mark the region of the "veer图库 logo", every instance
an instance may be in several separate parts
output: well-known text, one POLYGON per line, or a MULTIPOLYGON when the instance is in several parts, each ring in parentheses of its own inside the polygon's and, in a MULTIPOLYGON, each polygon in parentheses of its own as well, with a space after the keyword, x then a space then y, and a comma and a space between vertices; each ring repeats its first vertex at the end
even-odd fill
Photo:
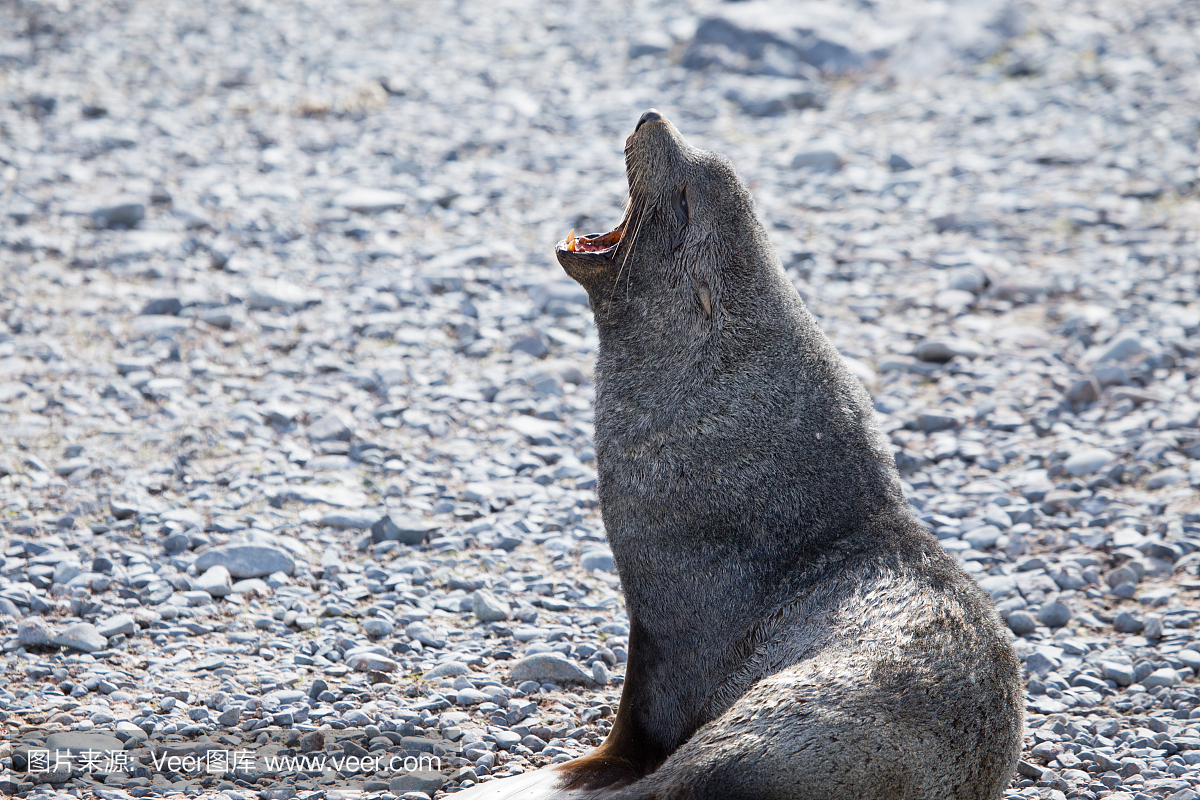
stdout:
POLYGON ((421 737, 373 736, 362 730, 319 730, 304 732, 282 729, 256 732, 244 741, 227 733, 201 734, 191 738, 178 735, 147 735, 139 731, 71 732, 24 731, 18 738, 11 734, 5 738, 13 747, 13 768, 35 782, 85 777, 119 785, 123 779, 153 779, 159 775, 173 782, 207 777, 254 782, 264 778, 284 780, 304 778, 326 786, 352 785, 369 779, 386 780, 409 773, 440 773, 445 765, 443 758, 459 751, 452 742, 421 737))

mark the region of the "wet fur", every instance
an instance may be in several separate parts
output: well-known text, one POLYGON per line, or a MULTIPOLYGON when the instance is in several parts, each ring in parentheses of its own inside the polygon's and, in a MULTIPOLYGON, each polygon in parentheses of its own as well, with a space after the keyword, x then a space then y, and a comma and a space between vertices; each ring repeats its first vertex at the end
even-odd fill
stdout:
POLYGON ((560 263, 588 291, 601 339, 596 371, 595 439, 602 515, 626 597, 631 630, 625 685, 614 729, 596 754, 559 767, 557 788, 523 791, 512 797, 854 800, 982 800, 1001 797, 1016 765, 1022 740, 1024 695, 1017 660, 990 600, 909 511, 888 444, 875 422, 871 400, 804 307, 754 214, 752 198, 725 157, 691 148, 664 117, 640 125, 625 148, 631 195, 624 237, 610 263, 559 250, 560 263), (679 193, 685 191, 690 215, 680 218, 679 193))

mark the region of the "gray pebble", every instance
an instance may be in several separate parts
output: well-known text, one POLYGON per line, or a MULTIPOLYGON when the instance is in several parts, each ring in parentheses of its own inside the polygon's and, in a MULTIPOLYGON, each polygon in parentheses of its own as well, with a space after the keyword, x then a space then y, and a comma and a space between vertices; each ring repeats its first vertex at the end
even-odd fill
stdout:
POLYGON ((511 677, 515 682, 534 681, 545 683, 564 684, 568 683, 591 684, 592 679, 577 663, 558 653, 549 652, 531 655, 515 662, 511 671, 511 677))
POLYGON ((215 546, 207 549, 196 558, 195 565, 198 570, 205 571, 214 566, 222 566, 228 570, 231 576, 239 579, 259 577, 277 572, 282 572, 290 576, 295 569, 295 560, 287 551, 273 546, 250 544, 230 544, 215 546))

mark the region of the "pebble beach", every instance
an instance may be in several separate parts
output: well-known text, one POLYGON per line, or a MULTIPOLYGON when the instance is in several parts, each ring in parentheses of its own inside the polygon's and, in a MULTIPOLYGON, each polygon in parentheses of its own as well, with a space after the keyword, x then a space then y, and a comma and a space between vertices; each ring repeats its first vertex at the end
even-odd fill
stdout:
POLYGON ((658 107, 694 145, 727 154, 745 180, 789 278, 873 398, 915 512, 995 600, 1028 677, 1026 749, 1006 798, 1200 799, 1200 23, 1193 0, 775 2, 515 0, 151 3, 15 0, 0 6, 0 794, 47 800, 183 797, 217 800, 438 800, 465 787, 576 758, 602 743, 619 702, 630 629, 596 499, 592 372, 598 340, 585 294, 555 262, 556 241, 616 226, 627 187, 622 147, 642 111, 658 107), (213 766, 212 750, 250 755, 213 766))

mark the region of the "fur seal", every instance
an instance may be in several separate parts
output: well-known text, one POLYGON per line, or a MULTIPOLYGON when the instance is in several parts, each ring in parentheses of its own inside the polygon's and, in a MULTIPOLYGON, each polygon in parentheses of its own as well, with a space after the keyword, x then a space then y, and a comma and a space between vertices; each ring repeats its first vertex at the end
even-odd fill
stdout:
POLYGON ((1001 797, 1015 770, 1023 739, 1024 695, 1019 662, 993 603, 909 511, 889 446, 874 419, 871 400, 804 306, 755 216, 752 198, 726 157, 692 148, 664 116, 652 109, 642 115, 624 150, 631 197, 623 220, 614 231, 559 242, 558 262, 588 293, 601 339, 596 368, 595 440, 602 516, 626 596, 630 625, 629 654, 622 697, 610 736, 593 754, 562 765, 480 785, 456 796, 464 798, 602 798, 614 800, 988 800, 1001 797))

